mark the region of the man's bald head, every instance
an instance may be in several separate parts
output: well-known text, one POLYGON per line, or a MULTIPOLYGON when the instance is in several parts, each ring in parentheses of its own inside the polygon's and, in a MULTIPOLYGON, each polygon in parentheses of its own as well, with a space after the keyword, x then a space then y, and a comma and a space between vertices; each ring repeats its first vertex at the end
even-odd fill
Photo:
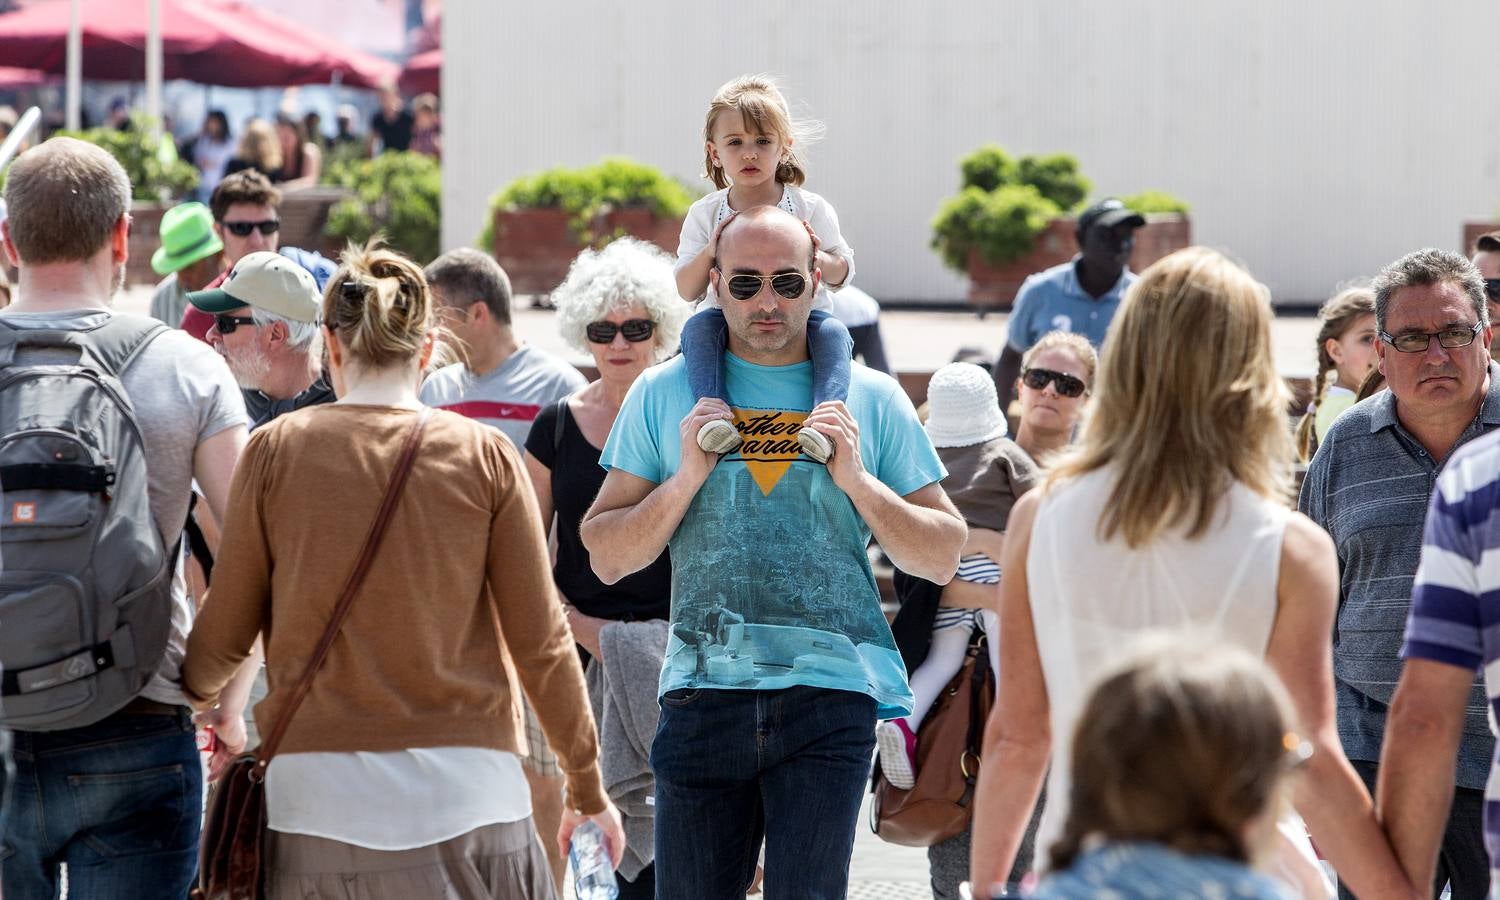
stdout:
POLYGON ((815 265, 815 248, 807 227, 791 214, 776 206, 756 206, 737 214, 725 227, 720 235, 714 265, 733 275, 734 248, 752 244, 759 247, 772 246, 785 249, 788 258, 806 264, 806 273, 811 273, 815 265))

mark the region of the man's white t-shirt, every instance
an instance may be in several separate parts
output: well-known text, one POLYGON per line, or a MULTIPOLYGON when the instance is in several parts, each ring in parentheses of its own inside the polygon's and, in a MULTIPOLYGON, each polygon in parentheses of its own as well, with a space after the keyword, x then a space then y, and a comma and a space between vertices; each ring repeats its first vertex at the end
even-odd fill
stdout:
POLYGON ((523 345, 495 369, 480 376, 474 376, 464 364, 449 366, 432 373, 421 387, 420 399, 426 405, 455 412, 497 428, 509 437, 519 452, 523 452, 532 423, 543 408, 585 386, 588 382, 579 371, 563 359, 528 345, 523 345))

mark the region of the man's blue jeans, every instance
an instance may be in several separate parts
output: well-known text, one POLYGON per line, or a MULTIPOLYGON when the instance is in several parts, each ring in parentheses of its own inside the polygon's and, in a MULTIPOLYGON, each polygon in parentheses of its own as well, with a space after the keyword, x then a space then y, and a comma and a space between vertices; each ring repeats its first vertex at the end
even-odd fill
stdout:
POLYGON ((202 771, 189 712, 184 707, 174 714, 119 712, 91 726, 56 732, 16 732, 14 738, 16 773, 7 832, 4 836, 3 887, 6 900, 40 900, 59 896, 59 864, 68 864, 68 900, 126 900, 186 897, 196 870, 202 810, 202 771))
POLYGON ((804 687, 772 691, 695 689, 674 690, 665 695, 650 758, 656 779, 655 861, 658 900, 742 900, 754 874, 760 845, 765 840, 765 899, 831 900, 845 897, 856 824, 872 761, 877 702, 864 694, 804 687))

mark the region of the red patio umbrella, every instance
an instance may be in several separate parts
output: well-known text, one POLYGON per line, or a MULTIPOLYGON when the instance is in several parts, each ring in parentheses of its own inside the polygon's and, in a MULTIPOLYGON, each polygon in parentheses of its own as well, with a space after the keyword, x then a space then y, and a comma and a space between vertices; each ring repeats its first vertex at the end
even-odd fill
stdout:
POLYGON ((417 94, 426 92, 440 94, 442 59, 442 48, 435 48, 412 57, 401 70, 399 85, 406 94, 417 94))
MULTIPOLYGON (((259 10, 221 0, 159 0, 164 77, 186 79, 206 84, 242 87, 324 83, 338 74, 348 86, 372 87, 396 74, 396 67, 327 40, 308 36, 304 29, 259 10)), ((81 0, 83 77, 110 80, 137 80, 144 77, 148 0, 81 0)), ((69 6, 68 0, 39 0, 16 12, 0 15, 0 59, 10 66, 33 68, 60 75, 65 69, 69 6)))
POLYGON ((56 76, 34 69, 0 66, 0 90, 16 90, 20 89, 38 87, 56 80, 56 76))

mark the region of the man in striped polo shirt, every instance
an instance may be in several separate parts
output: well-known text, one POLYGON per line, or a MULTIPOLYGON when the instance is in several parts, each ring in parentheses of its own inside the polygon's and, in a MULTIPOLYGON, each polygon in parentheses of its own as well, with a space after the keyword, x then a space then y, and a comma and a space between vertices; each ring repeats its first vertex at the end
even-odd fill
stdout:
MULTIPOLYGON (((1331 534, 1337 550, 1340 569, 1340 601, 1333 642, 1338 728, 1345 753, 1371 790, 1375 789, 1393 698, 1401 669, 1400 649, 1421 552, 1423 522, 1436 480, 1456 448, 1500 426, 1500 368, 1489 360, 1490 335, 1483 282, 1469 261, 1452 252, 1422 249, 1387 266, 1375 281, 1379 365, 1390 389, 1350 408, 1333 423, 1309 467, 1300 499, 1301 510, 1331 534)), ((1441 854, 1428 859, 1426 879, 1451 886, 1454 900, 1481 900, 1489 894, 1489 861, 1483 842, 1483 793, 1494 745, 1485 717, 1485 694, 1469 672, 1467 711, 1461 697, 1447 780, 1440 791, 1445 818, 1440 820, 1441 854)))
MULTIPOLYGON (((1489 435, 1458 452, 1439 478, 1426 523, 1423 549, 1402 654, 1407 661, 1390 711, 1378 795, 1379 813, 1403 868, 1416 884, 1430 883, 1451 796, 1449 791, 1473 673, 1483 666, 1491 711, 1500 697, 1500 628, 1500 569, 1493 554, 1500 542, 1500 435, 1489 435)), ((1500 779, 1493 764, 1485 794, 1485 841, 1490 857, 1493 883, 1500 844, 1500 779)))

